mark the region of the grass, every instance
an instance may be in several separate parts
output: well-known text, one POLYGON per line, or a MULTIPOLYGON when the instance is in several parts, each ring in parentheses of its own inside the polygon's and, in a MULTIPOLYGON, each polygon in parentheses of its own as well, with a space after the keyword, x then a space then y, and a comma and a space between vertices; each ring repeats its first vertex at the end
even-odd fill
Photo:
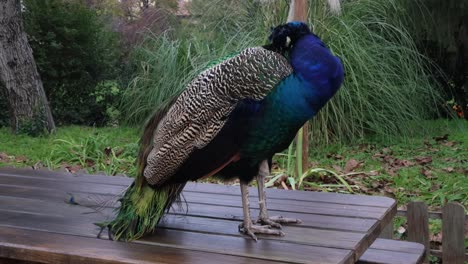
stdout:
MULTIPOLYGON (((468 207, 468 182, 466 178, 468 174, 468 123, 463 120, 434 120, 422 122, 420 125, 426 128, 425 136, 403 137, 376 137, 362 140, 353 144, 332 144, 319 148, 310 148, 310 167, 324 169, 305 178, 296 176, 295 182, 300 182, 300 177, 305 182, 316 183, 294 187, 301 189, 323 191, 350 192, 349 187, 351 187, 353 193, 359 193, 390 196, 397 199, 400 205, 415 200, 424 200, 432 210, 437 210, 448 201, 456 201, 468 207), (348 184, 344 184, 338 176, 342 177, 348 184), (447 138, 442 137, 447 134, 447 138)), ((286 152, 276 157, 276 174, 285 173, 284 167, 286 152)))
POLYGON ((135 171, 134 164, 138 149, 138 134, 135 128, 119 127, 111 127, 97 128, 77 126, 59 127, 56 133, 47 137, 39 137, 35 138, 23 135, 18 135, 14 134, 7 128, 0 128, 0 166, 37 167, 46 167, 50 169, 63 169, 73 172, 84 170, 90 173, 104 173, 108 175, 124 174, 129 175, 134 175, 135 171))

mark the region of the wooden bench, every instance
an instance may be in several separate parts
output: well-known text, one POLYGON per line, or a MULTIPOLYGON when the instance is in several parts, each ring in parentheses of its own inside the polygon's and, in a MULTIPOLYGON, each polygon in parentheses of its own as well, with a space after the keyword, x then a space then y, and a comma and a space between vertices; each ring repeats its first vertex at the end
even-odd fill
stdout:
MULTIPOLYGON (((56 172, 0 168, 0 262, 5 259, 46 263, 219 263, 354 263, 359 260, 371 263, 378 257, 388 253, 386 244, 379 239, 376 244, 369 248, 396 213, 396 204, 394 200, 383 197, 277 190, 271 189, 267 190, 268 204, 272 215, 279 214, 302 219, 304 224, 284 227, 285 237, 259 236, 260 240, 256 242, 238 233, 237 226, 242 218, 239 186, 189 183, 183 192, 188 210, 173 209, 163 220, 155 234, 131 243, 118 242, 95 238, 99 230, 93 223, 111 218, 117 205, 115 202, 132 180, 128 178, 90 175, 75 175, 56 172)), ((392 251, 408 256, 408 245, 392 241, 392 251)), ((257 215, 255 190, 251 190, 252 214, 257 215)))
POLYGON ((392 240, 388 239, 377 239, 363 255, 362 255, 357 263, 362 264, 415 264, 422 263, 425 250, 424 246, 418 243, 392 240))

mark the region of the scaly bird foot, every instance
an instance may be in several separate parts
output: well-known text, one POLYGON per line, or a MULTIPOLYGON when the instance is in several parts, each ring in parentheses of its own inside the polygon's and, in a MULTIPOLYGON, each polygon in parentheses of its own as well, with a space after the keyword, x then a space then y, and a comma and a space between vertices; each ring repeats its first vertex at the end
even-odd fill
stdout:
POLYGON ((267 225, 271 226, 275 228, 281 229, 282 228, 281 224, 291 224, 289 223, 296 224, 301 224, 302 222, 302 220, 293 218, 287 218, 282 216, 264 217, 260 216, 258 220, 255 222, 259 223, 263 225, 267 225))
POLYGON ((265 234, 282 236, 286 235, 283 232, 277 229, 270 229, 273 227, 270 225, 256 225, 252 224, 247 226, 245 226, 243 222, 239 226, 239 232, 243 233, 249 236, 257 242, 257 238, 255 234, 265 234))

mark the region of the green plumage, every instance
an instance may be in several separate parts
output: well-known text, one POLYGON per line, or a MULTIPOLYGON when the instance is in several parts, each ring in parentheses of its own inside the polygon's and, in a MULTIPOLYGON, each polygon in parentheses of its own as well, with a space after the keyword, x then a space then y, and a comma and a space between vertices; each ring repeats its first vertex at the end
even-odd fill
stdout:
POLYGON ((185 184, 169 184, 156 190, 144 183, 141 187, 137 183, 131 185, 121 200, 121 205, 118 214, 113 221, 96 224, 103 228, 107 227, 111 230, 114 239, 128 241, 139 238, 153 231, 166 211, 170 208, 171 204, 178 198, 185 184))

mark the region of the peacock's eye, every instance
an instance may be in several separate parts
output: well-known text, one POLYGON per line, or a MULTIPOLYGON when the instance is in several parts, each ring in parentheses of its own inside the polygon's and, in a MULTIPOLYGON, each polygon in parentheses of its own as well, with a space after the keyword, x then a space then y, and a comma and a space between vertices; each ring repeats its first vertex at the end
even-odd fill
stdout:
POLYGON ((289 47, 291 42, 291 40, 289 36, 287 37, 286 38, 286 47, 289 47))

